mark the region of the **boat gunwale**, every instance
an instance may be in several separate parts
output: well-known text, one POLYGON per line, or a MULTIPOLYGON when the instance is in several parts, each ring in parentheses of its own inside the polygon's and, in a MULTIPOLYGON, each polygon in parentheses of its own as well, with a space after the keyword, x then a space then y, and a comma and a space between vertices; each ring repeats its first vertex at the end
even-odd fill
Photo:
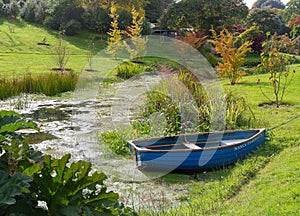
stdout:
MULTIPOLYGON (((257 133, 245 140, 244 141, 228 145, 203 148, 195 149, 180 149, 162 150, 144 149, 139 147, 134 144, 134 142, 139 141, 148 141, 162 139, 167 137, 149 138, 141 140, 129 140, 128 142, 136 151, 141 152, 157 153, 178 152, 198 152, 203 151, 220 149, 231 148, 247 143, 258 137, 264 132, 266 131, 265 127, 260 129, 242 130, 230 130, 224 131, 210 132, 200 133, 188 134, 188 136, 206 136, 214 134, 222 134, 240 132, 253 132, 257 131, 257 133)), ((169 138, 174 138, 184 136, 184 134, 180 134, 180 135, 173 136, 169 136, 169 138)), ((176 144, 170 144, 170 146, 174 146, 176 144)), ((221 139, 220 142, 222 141, 221 139)))

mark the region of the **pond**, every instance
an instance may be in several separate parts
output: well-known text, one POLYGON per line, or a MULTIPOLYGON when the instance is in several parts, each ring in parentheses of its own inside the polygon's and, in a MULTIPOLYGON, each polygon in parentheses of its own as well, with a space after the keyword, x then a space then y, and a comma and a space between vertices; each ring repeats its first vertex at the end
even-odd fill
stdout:
MULTIPOLYGON (((109 189, 119 193, 121 200, 124 204, 132 207, 136 210, 147 209, 152 211, 174 206, 178 206, 179 202, 187 195, 188 188, 187 184, 182 184, 180 179, 172 183, 167 182, 155 176, 148 176, 136 169, 134 160, 121 158, 110 151, 102 142, 99 137, 99 133, 127 125, 134 118, 134 114, 142 100, 146 90, 149 90, 151 84, 158 83, 161 79, 160 75, 152 72, 144 74, 128 81, 106 85, 102 83, 99 87, 95 97, 86 90, 84 94, 77 92, 64 94, 60 97, 49 97, 38 95, 24 95, 4 101, 0 102, 1 109, 14 110, 23 115, 29 120, 36 122, 40 128, 40 133, 30 130, 25 130, 21 131, 35 148, 55 157, 60 157, 67 153, 71 153, 73 161, 82 160, 91 162, 98 171, 102 171, 109 177, 106 183, 109 189)), ((189 180, 191 177, 185 175, 184 180, 189 180)))

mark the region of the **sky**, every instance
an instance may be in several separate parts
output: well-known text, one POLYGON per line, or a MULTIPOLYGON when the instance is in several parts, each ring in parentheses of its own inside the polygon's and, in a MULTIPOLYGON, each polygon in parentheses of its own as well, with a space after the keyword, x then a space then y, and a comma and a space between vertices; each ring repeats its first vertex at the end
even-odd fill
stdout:
MULTIPOLYGON (((252 8, 253 3, 257 1, 255 0, 244 0, 244 1, 249 8, 252 8)), ((280 0, 285 4, 290 0, 280 0)))

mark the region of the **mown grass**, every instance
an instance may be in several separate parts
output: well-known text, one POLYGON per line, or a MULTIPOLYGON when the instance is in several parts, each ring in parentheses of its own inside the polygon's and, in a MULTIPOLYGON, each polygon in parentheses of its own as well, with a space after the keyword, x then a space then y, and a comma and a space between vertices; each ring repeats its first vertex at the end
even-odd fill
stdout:
MULTIPOLYGON (((299 139, 294 147, 286 147, 280 154, 273 157, 267 166, 258 173, 256 178, 255 178, 247 185, 241 189, 238 196, 236 196, 224 203, 223 208, 215 215, 294 215, 299 215, 300 211, 299 207, 300 197, 299 185, 300 183, 300 169, 299 171, 300 163, 299 157, 300 153, 299 139), (243 207, 237 207, 237 202, 238 204, 243 207)), ((289 143, 293 143, 292 139, 289 143)))
MULTIPOLYGON (((49 72, 51 69, 56 67, 53 55, 53 49, 58 42, 60 36, 58 32, 46 30, 40 26, 29 24, 23 21, 19 20, 10 21, 4 18, 0 18, 0 65, 0 76, 5 76, 13 74, 25 74, 29 69, 31 74, 49 72), (38 43, 42 42, 45 39, 50 46, 39 46, 38 43)), ((71 56, 66 68, 70 68, 76 72, 79 72, 87 66, 88 60, 86 54, 88 50, 88 42, 92 37, 96 45, 93 51, 94 55, 106 46, 106 42, 100 40, 100 36, 89 32, 83 32, 75 36, 64 36, 63 38, 66 42, 69 56, 71 56)))
MULTIPOLYGON (((300 168, 299 164, 300 152, 300 118, 284 126, 268 132, 269 141, 263 146, 245 160, 238 163, 231 167, 211 172, 206 172, 195 175, 196 180, 189 183, 190 192, 186 194, 187 200, 176 207, 166 211, 167 205, 159 214, 155 209, 145 212, 141 212, 141 215, 299 215, 300 211, 299 206, 300 199, 299 190, 300 168)), ((268 84, 268 74, 248 76, 243 78, 242 83, 231 87, 225 80, 224 83, 224 88, 233 91, 235 95, 240 95, 245 97, 247 102, 255 114, 256 118, 260 123, 259 127, 271 127, 282 123, 295 116, 300 113, 300 99, 299 95, 300 87, 300 65, 293 65, 291 69, 295 69, 296 73, 295 78, 292 84, 288 89, 286 93, 285 102, 292 105, 287 105, 277 108, 271 106, 263 107, 257 106, 267 101, 260 92, 260 88, 257 83, 257 79, 261 80, 263 90, 267 92, 271 96, 271 88, 268 84)))

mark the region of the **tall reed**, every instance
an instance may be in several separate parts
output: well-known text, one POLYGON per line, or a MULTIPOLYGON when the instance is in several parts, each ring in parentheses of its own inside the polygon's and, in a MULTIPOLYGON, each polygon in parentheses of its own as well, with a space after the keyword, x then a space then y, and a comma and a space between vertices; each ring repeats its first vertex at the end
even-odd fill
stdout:
POLYGON ((22 93, 37 94, 44 94, 47 96, 53 96, 64 92, 76 90, 75 89, 78 78, 78 75, 73 72, 68 72, 60 73, 52 72, 50 73, 36 75, 32 75, 29 73, 19 77, 8 78, 6 77, 0 78, 0 99, 3 100, 13 96, 16 96, 22 93))
MULTIPOLYGON (((138 120, 132 123, 134 128, 140 130, 142 134, 147 133, 153 133, 158 127, 161 134, 158 135, 170 135, 189 132, 199 132, 212 130, 213 118, 215 111, 205 89, 197 79, 190 71, 183 69, 182 68, 173 80, 162 80, 159 84, 152 86, 151 91, 147 92, 144 104, 141 108, 141 111, 138 120), (153 117, 158 115, 161 116, 159 122, 153 124, 153 117), (161 124, 165 125, 165 129, 161 129, 161 124)), ((225 101, 226 111, 225 119, 218 119, 225 122, 225 129, 229 129, 246 128, 251 126, 253 122, 254 116, 251 110, 242 97, 235 95, 231 92, 227 92, 219 99, 225 101)))

